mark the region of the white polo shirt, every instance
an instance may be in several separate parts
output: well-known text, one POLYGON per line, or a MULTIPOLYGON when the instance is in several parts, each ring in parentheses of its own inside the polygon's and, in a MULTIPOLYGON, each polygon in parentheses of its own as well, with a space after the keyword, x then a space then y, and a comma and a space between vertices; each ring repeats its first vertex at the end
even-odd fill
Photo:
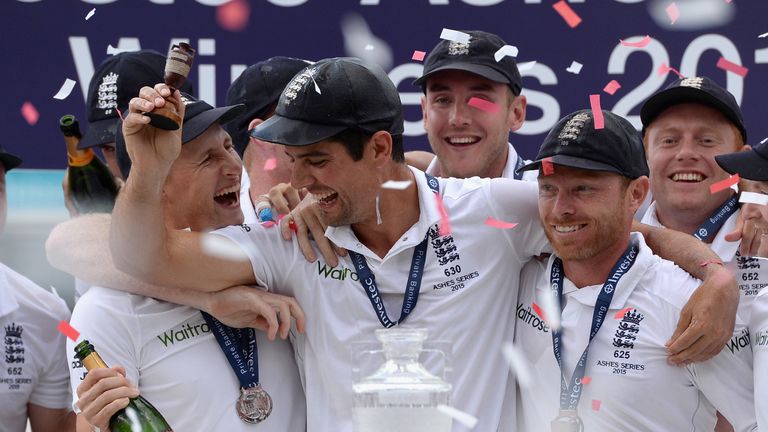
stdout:
POLYGON ((763 288, 753 302, 752 311, 749 326, 751 333, 751 337, 754 360, 754 386, 755 392, 754 397, 758 424, 761 429, 768 430, 768 386, 768 288, 763 288))
MULTIPOLYGON (((508 142, 508 153, 505 167, 502 174, 501 178, 515 179, 515 171, 520 157, 512 145, 508 142)), ((439 177, 444 175, 439 173, 439 169, 438 158, 436 157, 431 161, 426 170, 428 174, 439 177)), ((524 171, 521 180, 536 182, 538 175, 538 170, 524 171)), ((520 161, 525 164, 529 163, 531 161, 524 160, 520 161)))
MULTIPOLYGON (((720 411, 738 431, 756 430, 752 387, 752 358, 749 346, 732 352, 727 349, 708 361, 681 367, 668 365, 665 343, 673 333, 683 307, 700 282, 672 263, 654 255, 638 232, 631 237, 639 242, 640 249, 634 264, 617 284, 606 320, 590 345, 585 376, 592 378, 583 388, 578 410, 587 431, 625 430, 640 431, 710 431, 714 429, 716 410, 720 411)), ((533 385, 520 388, 519 431, 550 431, 550 423, 559 413, 560 371, 554 355, 551 331, 534 310, 533 303, 542 304, 542 296, 552 291, 549 279, 553 256, 545 268, 531 264, 524 269, 521 282, 536 289, 522 289, 516 310, 517 324, 514 341, 521 346, 531 368, 533 385)), ((563 286, 562 338, 564 355, 563 363, 568 379, 587 344, 596 300, 603 284, 578 289, 566 276, 563 286)), ((738 322, 735 333, 749 340, 746 326, 738 322)))
MULTIPOLYGON (((738 309, 739 319, 745 324, 749 323, 752 302, 761 289, 768 285, 768 263, 755 258, 743 257, 737 252, 741 242, 727 242, 724 237, 735 228, 736 222, 741 210, 736 210, 725 222, 709 246, 721 259, 726 267, 734 274, 740 289, 740 299, 738 309)), ((656 202, 653 202, 641 222, 655 227, 663 227, 656 216, 656 202)), ((732 339, 727 346, 731 349, 736 349, 746 343, 737 339, 732 339)))
POLYGON ((69 310, 64 301, 8 267, 0 263, 0 331, 2 335, 2 354, 0 358, 0 432, 22 432, 26 430, 29 403, 51 409, 69 408, 70 391, 68 386, 65 349, 65 336, 57 330, 60 320, 69 321, 69 310))
MULTIPOLYGON (((412 168, 419 193, 420 218, 382 259, 359 242, 349 226, 330 228, 325 233, 335 244, 363 255, 377 279, 380 295, 392 320, 399 318, 414 248, 429 234, 426 262, 417 305, 402 325, 429 329, 429 340, 448 341, 452 349, 453 406, 478 417, 477 431, 495 431, 498 427, 503 397, 508 380, 508 368, 500 352, 500 343, 509 336, 503 323, 513 311, 521 266, 532 256, 544 251, 546 239, 538 220, 536 184, 505 179, 439 179, 440 189, 452 229, 450 235, 439 237, 436 230, 440 217, 435 198, 422 172, 412 168), (488 217, 518 224, 514 229, 501 230, 483 224, 488 217)), ((353 370, 358 364, 352 357, 352 348, 359 342, 380 346, 374 335, 374 330, 382 328, 349 257, 343 258, 339 266, 332 268, 321 259, 314 263, 307 263, 295 243, 283 241, 278 230, 266 230, 258 226, 235 226, 216 231, 238 242, 249 255, 259 284, 281 293, 295 296, 304 309, 307 319, 307 333, 297 348, 304 359, 309 431, 352 431, 353 370)), ((466 431, 464 427, 454 421, 454 431, 466 431)), ((425 365, 433 370, 435 364, 427 357, 425 365)))
MULTIPOLYGON (((238 379, 199 310, 146 297, 94 286, 77 303, 73 312, 72 325, 81 332, 81 340, 88 339, 108 365, 125 367, 127 376, 140 390, 141 394, 157 408, 175 431, 278 431, 304 431, 306 419, 304 397, 289 343, 281 340, 270 342, 263 331, 256 331, 260 378, 263 388, 273 397, 273 411, 266 420, 256 425, 245 424, 236 414, 235 404, 240 394, 238 379)), ((68 340, 67 345, 73 395, 87 370, 74 358, 74 343, 68 340)))

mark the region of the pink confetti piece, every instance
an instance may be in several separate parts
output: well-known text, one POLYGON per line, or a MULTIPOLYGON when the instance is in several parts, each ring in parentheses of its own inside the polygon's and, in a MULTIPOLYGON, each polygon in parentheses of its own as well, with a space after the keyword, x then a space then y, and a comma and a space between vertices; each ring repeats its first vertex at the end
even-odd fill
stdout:
POLYGON ((468 102, 468 106, 469 105, 485 112, 493 114, 497 113, 499 111, 500 107, 496 104, 492 102, 481 99, 476 97, 472 97, 468 102))
POLYGON ((505 222, 503 221, 497 220, 491 217, 488 217, 485 222, 485 225, 487 225, 491 227, 503 229, 508 229, 513 228, 519 224, 515 223, 505 222))
POLYGON ((621 88, 621 86, 616 80, 612 80, 608 83, 607 83, 603 90, 605 92, 611 95, 614 95, 617 90, 621 88))
POLYGON ((582 20, 570 6, 563 0, 561 0, 552 6, 561 16, 571 28, 574 28, 580 24, 582 20))
POLYGON ((542 158, 541 163, 542 173, 546 176, 554 174, 554 166, 552 162, 552 157, 548 157, 543 159, 542 158))
POLYGON ((604 128, 604 119, 601 107, 600 94, 591 94, 590 97, 590 104, 593 116, 594 116, 594 127, 596 130, 604 128))
POLYGON ((661 63, 663 64, 659 67, 658 74, 659 76, 666 74, 671 71, 675 73, 679 78, 685 78, 679 71, 674 68, 670 67, 665 63, 661 63))
POLYGON ((542 320, 547 321, 545 317, 545 315, 540 306, 534 302, 532 304, 532 308, 534 311, 542 320))
POLYGON ((614 315, 614 319, 622 319, 626 313, 632 309, 634 308, 630 307, 627 307, 625 308, 620 310, 614 315))
POLYGON ((674 24, 677 20, 679 18, 680 14, 678 7, 675 2, 673 2, 667 6, 665 10, 669 18, 670 18, 671 24, 674 24))
POLYGON ((33 126, 38 122, 39 118, 39 114, 37 110, 31 102, 25 102, 21 108, 21 113, 24 118, 27 122, 29 124, 33 126))
POLYGON ((250 17, 250 6, 246 0, 231 0, 217 7, 216 12, 216 19, 220 27, 226 30, 234 32, 242 31, 248 24, 250 17))
POLYGON ((425 57, 426 53, 427 52, 415 50, 412 55, 412 60, 419 61, 423 61, 425 57))
POLYGON ((124 119, 122 113, 119 109, 120 108, 115 107, 116 110, 120 119, 123 121, 124 121, 124 119))
POLYGON ((748 72, 748 68, 742 66, 727 60, 723 57, 720 57, 716 65, 717 67, 726 71, 734 73, 742 77, 746 76, 748 72))
POLYGON ((648 35, 646 35, 643 39, 637 42, 628 42, 624 40, 620 39, 620 43, 622 46, 629 47, 644 48, 651 42, 652 38, 648 35))
POLYGON ((581 382, 583 385, 587 385, 591 382, 592 378, 588 376, 584 376, 581 380, 581 382))
POLYGON ((602 401, 593 399, 592 402, 592 409, 595 411, 599 411, 601 407, 601 402, 602 401))
POLYGON ((269 228, 273 227, 277 225, 277 223, 273 221, 264 221, 266 222, 261 222, 261 226, 266 227, 264 228, 269 228))
POLYGON ((58 331, 70 339, 75 343, 81 334, 75 329, 66 321, 62 320, 59 324, 57 328, 58 331))
POLYGON ((270 171, 275 169, 277 165, 276 158, 272 157, 267 159, 264 164, 263 170, 266 171, 270 171))
POLYGON ((439 228, 438 232, 440 236, 445 236, 451 234, 451 228, 449 218, 446 210, 443 204, 442 198, 440 194, 434 194, 435 196, 436 202, 440 216, 439 228))
POLYGON ((710 186, 710 193, 713 194, 717 193, 721 191, 729 188, 734 185, 738 184, 740 180, 739 174, 735 174, 724 180, 715 183, 710 186))

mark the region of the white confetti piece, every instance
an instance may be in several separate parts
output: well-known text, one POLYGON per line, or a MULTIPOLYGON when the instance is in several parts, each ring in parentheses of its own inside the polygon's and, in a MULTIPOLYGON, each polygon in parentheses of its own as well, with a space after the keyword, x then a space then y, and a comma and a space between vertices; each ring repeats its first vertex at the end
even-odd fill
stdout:
POLYGON ((56 289, 53 285, 50 285, 50 289, 53 294, 60 299, 62 299, 63 300, 56 289))
POLYGON ((740 196, 739 201, 741 203, 748 203, 762 205, 768 205, 768 195, 758 193, 743 191, 740 196))
POLYGON ((404 181, 399 181, 389 180, 382 184, 381 188, 387 189, 400 190, 404 190, 409 187, 412 182, 412 181, 408 180, 404 181))
POLYGON ((559 330, 561 325, 560 318, 561 313, 559 301, 551 290, 544 290, 539 298, 544 315, 545 320, 550 329, 555 331, 559 330))
POLYGON ((498 62, 506 56, 517 57, 518 53, 518 48, 514 46, 509 45, 505 45, 497 50, 494 55, 495 61, 498 62))
POLYGON ((768 137, 766 138, 765 138, 759 143, 762 144, 766 144, 764 143, 768 142, 768 137))
POLYGON ((367 44, 364 48, 364 49, 369 51, 374 49, 374 46, 370 44, 367 44))
POLYGON ((203 252, 210 256, 232 261, 248 261, 249 259, 245 252, 235 243, 231 240, 225 237, 213 234, 201 234, 201 247, 203 252))
POLYGON ((518 70, 521 72, 526 71, 531 69, 536 65, 537 61, 528 61, 530 62, 519 63, 518 66, 518 70))
POLYGON ((763 38, 768 37, 768 32, 767 32, 765 33, 764 33, 758 36, 759 38, 763 38))
POLYGON ((440 38, 441 39, 447 40, 459 43, 465 43, 465 44, 469 43, 470 38, 469 34, 454 30, 445 28, 443 28, 441 33, 440 38))
POLYGON ((55 99, 61 100, 65 99, 69 96, 75 85, 77 81, 70 80, 72 79, 67 78, 57 93, 52 97, 55 99))
POLYGON ((739 191, 738 183, 736 183, 732 185, 731 184, 730 189, 731 189, 736 193, 737 193, 738 195, 739 191))
POLYGON ((92 8, 88 13, 85 18, 85 20, 89 20, 95 13, 95 8, 92 8))
POLYGON ((523 355, 512 343, 506 342, 501 346, 502 353, 510 368, 515 374, 521 387, 528 387, 532 382, 531 374, 529 368, 523 355))
POLYGON ((114 47, 110 44, 107 49, 107 55, 116 55, 121 53, 130 51, 131 50, 119 49, 114 47))
POLYGON ((571 65, 566 69, 566 71, 574 74, 579 74, 582 69, 583 65, 580 63, 576 61, 572 61, 571 65))
POLYGON ((471 415, 462 411, 444 404, 439 404, 437 407, 438 411, 452 418, 466 427, 472 429, 477 425, 478 419, 471 415))

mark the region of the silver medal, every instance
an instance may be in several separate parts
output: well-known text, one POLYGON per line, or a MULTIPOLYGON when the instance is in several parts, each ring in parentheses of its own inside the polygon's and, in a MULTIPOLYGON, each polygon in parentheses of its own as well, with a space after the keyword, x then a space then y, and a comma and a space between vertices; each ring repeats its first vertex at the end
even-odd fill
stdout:
POLYGON ((236 404, 238 415, 244 422, 252 424, 258 423, 264 420, 271 414, 272 408, 272 400, 270 395, 264 390, 260 384, 255 385, 257 386, 245 389, 241 389, 241 394, 236 404))
POLYGON ((560 415, 551 422, 551 432, 583 432, 584 428, 582 421, 575 410, 560 410, 560 415))

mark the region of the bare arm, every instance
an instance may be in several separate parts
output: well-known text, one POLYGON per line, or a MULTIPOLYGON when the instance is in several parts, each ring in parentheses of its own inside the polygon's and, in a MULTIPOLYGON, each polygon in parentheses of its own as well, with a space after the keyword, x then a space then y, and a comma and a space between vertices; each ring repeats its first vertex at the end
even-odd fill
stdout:
POLYGON ((75 432, 76 414, 67 408, 57 409, 47 408, 30 403, 28 405, 28 415, 32 432, 55 432, 53 431, 71 432, 75 432))
POLYGON ((204 254, 201 245, 202 234, 166 229, 163 213, 162 202, 163 187, 171 167, 181 151, 181 129, 174 131, 164 131, 148 125, 149 118, 140 113, 168 104, 175 104, 180 115, 184 115, 184 106, 177 91, 172 96, 167 86, 159 83, 155 89, 143 87, 139 97, 132 99, 123 126, 127 149, 133 162, 131 174, 116 203, 110 231, 110 247, 116 268, 146 282, 163 286, 182 287, 202 291, 216 291, 232 286, 256 283, 252 268, 248 260, 232 260, 204 254))
POLYGON ((429 152, 423 151, 409 151, 405 153, 405 159, 407 164, 416 168, 420 170, 425 171, 436 155, 429 152))
POLYGON ((677 365, 707 360, 720 352, 732 335, 739 298, 738 286, 733 275, 723 265, 713 264, 703 265, 701 264, 719 262, 720 258, 705 244, 692 236, 672 230, 652 227, 635 222, 632 229, 642 233, 654 253, 666 259, 673 261, 693 276, 704 282, 691 297, 681 313, 677 328, 667 344, 670 355, 669 362, 677 365))

